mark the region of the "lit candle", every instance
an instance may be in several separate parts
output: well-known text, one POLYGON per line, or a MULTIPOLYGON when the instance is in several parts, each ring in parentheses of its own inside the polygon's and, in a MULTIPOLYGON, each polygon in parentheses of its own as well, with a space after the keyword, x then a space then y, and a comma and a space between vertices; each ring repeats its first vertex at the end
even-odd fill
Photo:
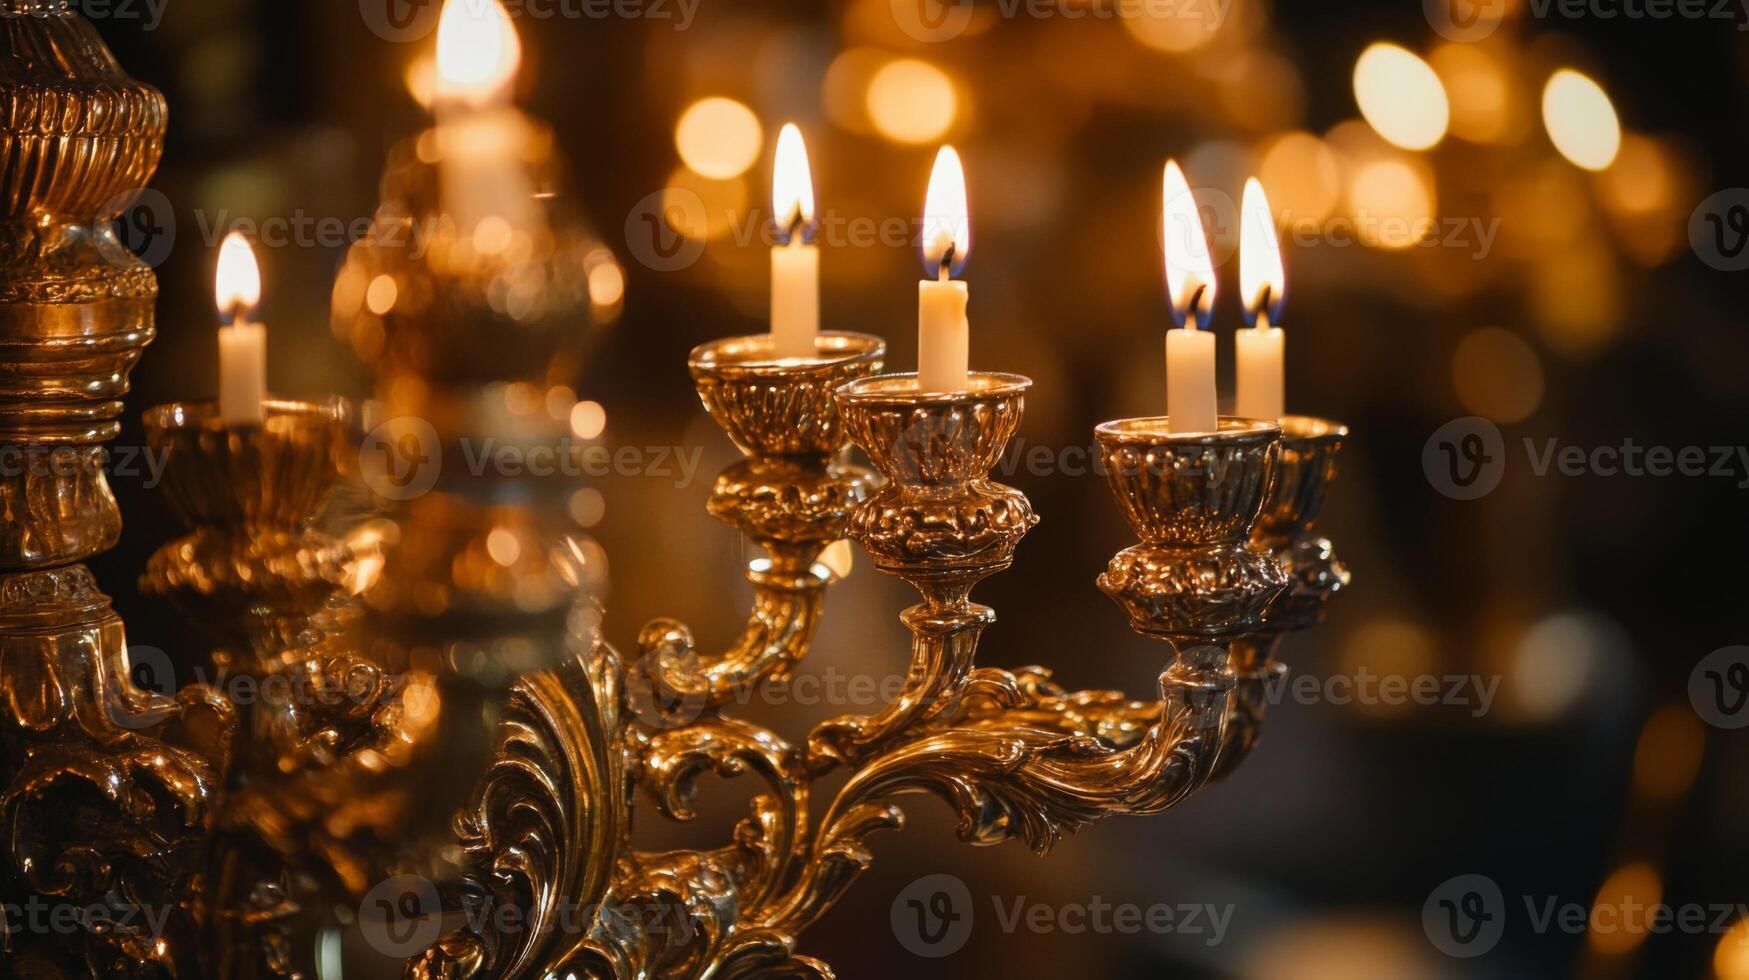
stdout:
POLYGON ((222 243, 217 264, 215 295, 221 318, 229 323, 219 328, 219 415, 226 423, 258 423, 263 420, 266 394, 266 326, 252 321, 261 299, 261 279, 258 265, 251 246, 243 235, 233 232, 222 243))
POLYGON ((1217 431, 1215 336, 1206 329, 1216 290, 1210 250, 1204 234, 1197 205, 1178 165, 1168 160, 1163 177, 1163 247, 1171 311, 1178 328, 1167 330, 1165 347, 1167 379, 1168 429, 1179 434, 1217 431))
POLYGON ((795 124, 785 124, 777 142, 773 176, 773 208, 781 240, 771 253, 771 333, 775 356, 782 358, 814 357, 819 318, 819 249, 806 239, 806 230, 814 218, 814 198, 810 167, 802 136, 795 124))
POLYGON ((960 392, 967 388, 969 349, 968 292, 966 283, 951 278, 963 265, 970 247, 969 220, 965 180, 959 156, 951 146, 943 146, 937 155, 927 193, 922 226, 922 250, 926 274, 933 277, 919 282, 918 387, 923 392, 960 392))
POLYGON ((1236 332, 1236 415, 1250 419, 1277 420, 1284 415, 1284 334, 1278 323, 1285 296, 1285 273, 1274 221, 1260 181, 1252 177, 1245 185, 1242 201, 1240 279, 1245 316, 1251 327, 1236 332))
POLYGON ((520 63, 521 46, 513 24, 500 0, 447 0, 439 18, 436 42, 436 76, 432 108, 438 119, 437 135, 443 211, 454 221, 459 241, 478 255, 496 255, 510 248, 512 232, 536 225, 534 189, 520 156, 530 137, 528 122, 509 104, 520 63))

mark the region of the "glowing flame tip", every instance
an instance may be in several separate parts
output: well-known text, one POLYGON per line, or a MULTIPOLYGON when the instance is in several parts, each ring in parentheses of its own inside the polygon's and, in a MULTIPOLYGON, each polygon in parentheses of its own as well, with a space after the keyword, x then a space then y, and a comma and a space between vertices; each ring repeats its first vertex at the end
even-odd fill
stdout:
POLYGON ((811 169, 804 140, 798 127, 791 122, 782 126, 777 143, 773 172, 773 206, 780 236, 786 242, 814 221, 815 205, 811 169))
POLYGON ((224 240, 220 248, 215 279, 215 300, 222 317, 231 322, 249 322, 253 317, 261 300, 262 288, 260 270, 253 248, 247 237, 238 232, 232 232, 224 240))
POLYGON ((1205 235, 1198 206, 1183 173, 1174 160, 1168 160, 1163 173, 1162 242, 1171 311, 1178 326, 1196 329, 1206 328, 1214 303, 1216 289, 1211 250, 1205 235))
POLYGON ((505 99, 520 66, 521 45, 510 16, 500 0, 446 0, 438 25, 436 47, 436 95, 438 99, 480 105, 505 99))
POLYGON ((935 279, 945 270, 948 275, 957 274, 964 266, 971 244, 966 184, 961 158, 951 145, 943 145, 936 158, 927 192, 922 227, 922 252, 926 275, 935 279))
POLYGON ((1240 288, 1246 322, 1254 326, 1261 311, 1271 325, 1280 322, 1285 296, 1285 273, 1274 219, 1260 181, 1253 177, 1248 180, 1243 191, 1241 209, 1240 288))

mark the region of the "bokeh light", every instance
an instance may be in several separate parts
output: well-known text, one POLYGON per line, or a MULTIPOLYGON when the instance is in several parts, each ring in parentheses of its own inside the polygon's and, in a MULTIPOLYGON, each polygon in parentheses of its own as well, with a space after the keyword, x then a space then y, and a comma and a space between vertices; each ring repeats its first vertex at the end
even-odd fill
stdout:
POLYGON ((958 110, 956 91, 950 78, 938 68, 917 59, 898 59, 880 68, 869 81, 866 103, 870 121, 883 136, 902 143, 920 144, 938 141, 952 126, 958 110))
POLYGON ((1295 130, 1275 138, 1262 153, 1258 176, 1267 189, 1281 221, 1289 226, 1321 221, 1333 212, 1342 199, 1341 173, 1336 156, 1326 144, 1313 134, 1295 130))
POLYGON ((1620 148, 1621 136, 1619 121, 1610 99, 1598 83, 1577 71, 1563 69, 1554 73, 1545 86, 1542 98, 1543 120, 1549 136, 1558 151, 1573 164, 1588 170, 1603 170, 1613 162, 1620 148))
POLYGON ((1498 327, 1485 327, 1467 333, 1458 344, 1452 358, 1452 374, 1454 389, 1466 412, 1505 424, 1520 422, 1533 414, 1542 402, 1544 379, 1540 360, 1534 350, 1517 335, 1498 327))
POLYGON ((1621 955, 1632 951, 1645 940, 1648 929, 1647 910, 1662 900, 1662 881, 1656 870, 1647 862, 1632 862, 1618 869, 1604 881, 1595 898, 1587 939, 1592 949, 1607 955, 1621 955))
POLYGON ((1741 919, 1721 936, 1714 953, 1713 968, 1717 980, 1749 980, 1749 919, 1741 919))
POLYGON ((606 412, 604 406, 594 400, 585 400, 576 403, 570 414, 570 425, 574 435, 581 439, 590 440, 599 437, 606 428, 606 412))
POLYGON ((1485 143, 1500 141, 1508 135, 1510 110, 1510 84, 1504 67, 1487 48, 1471 44, 1451 42, 1439 46, 1430 54, 1430 63, 1442 82, 1450 104, 1450 130, 1453 135, 1472 142, 1485 143))
MULTIPOLYGON (((1421 624, 1380 614, 1354 631, 1341 649, 1340 670, 1343 675, 1353 677, 1369 674, 1384 678, 1394 677, 1408 679, 1436 673, 1438 657, 1433 637, 1421 624)), ((1350 706, 1366 713, 1384 716, 1400 716, 1416 709, 1416 705, 1406 700, 1365 699, 1356 697, 1350 706)))
POLYGON ((1354 94, 1363 117, 1383 138, 1404 149, 1423 150, 1438 144, 1446 133, 1450 112, 1447 96, 1438 75, 1429 64, 1411 52, 1397 45, 1381 42, 1369 46, 1357 60, 1353 75, 1354 94))
POLYGON ((709 97, 694 103, 683 112, 676 126, 675 141, 681 160, 700 176, 721 180, 737 177, 751 168, 758 158, 762 143, 762 126, 753 111, 741 103, 725 97, 709 97))
POLYGON ((1217 5, 1167 3, 1163 4, 1138 4, 1127 15, 1120 18, 1123 25, 1136 40, 1153 49, 1172 54, 1182 54, 1204 46, 1216 37, 1223 24, 1217 5))
POLYGON ((1433 219, 1435 203, 1434 192, 1426 178, 1406 162, 1399 160, 1381 160, 1363 165, 1355 171, 1348 190, 1350 207, 1356 219, 1356 230, 1363 243, 1392 250, 1409 248, 1424 240, 1433 219))
POLYGON ((664 188, 662 202, 662 219, 673 229, 689 238, 702 239, 716 239, 728 234, 734 227, 735 216, 742 213, 749 199, 749 189, 745 178, 734 178, 723 180, 708 178, 687 167, 679 167, 671 174, 664 188))
POLYGON ((1633 781, 1636 791, 1649 799, 1664 802, 1676 800, 1689 789, 1700 769, 1706 741, 1705 728, 1688 702, 1666 704, 1653 714, 1642 731, 1634 756, 1633 781))

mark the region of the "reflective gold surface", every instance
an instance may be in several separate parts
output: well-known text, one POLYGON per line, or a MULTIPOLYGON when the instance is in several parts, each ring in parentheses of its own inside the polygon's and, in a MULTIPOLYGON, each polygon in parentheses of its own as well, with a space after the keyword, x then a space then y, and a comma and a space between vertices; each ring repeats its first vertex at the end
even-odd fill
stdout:
POLYGON ((72 465, 0 485, 12 521, 1 540, 0 685, 4 701, 6 893, 168 907, 171 929, 7 938, 7 968, 33 975, 293 977, 403 969, 412 977, 831 977, 825 962, 796 952, 800 938, 871 865, 870 835, 904 826, 900 797, 921 792, 946 801, 966 842, 1022 841, 1038 853, 1101 816, 1159 813, 1231 769, 1255 739, 1273 635, 1303 615, 1277 596, 1320 603, 1348 579, 1310 527, 1345 431, 1331 423, 1225 421, 1217 434, 1178 438, 1150 418, 1107 423, 1096 433, 1120 508, 1142 543, 1120 553, 1100 581, 1144 635, 1169 640, 1158 700, 1058 687, 1047 668, 979 668, 978 645, 996 613, 969 598, 979 581, 1008 569, 1037 518, 1023 493, 988 478, 1021 424, 1029 378, 978 373, 963 394, 921 393, 910 375, 880 375, 885 344, 864 334, 823 333, 814 358, 773 359, 765 336, 730 338, 695 349, 688 365, 704 406, 745 455, 717 478, 705 506, 760 547, 746 630, 720 653, 701 653, 680 621, 652 621, 625 660, 601 638, 604 555, 568 518, 569 481, 466 467, 456 448, 487 436, 535 446, 568 435, 564 420, 515 411, 506 385, 552 384, 575 366, 591 307, 585 272, 600 244, 565 214, 551 134, 516 114, 513 162, 540 200, 495 252, 444 236, 439 167, 412 140, 393 151, 372 235, 352 248, 342 280, 393 280, 393 303, 357 305, 336 289, 335 323, 378 373, 377 420, 416 420, 428 433, 429 490, 376 484, 372 512, 341 541, 311 528, 337 479, 370 476, 340 403, 271 402, 263 425, 223 425, 205 404, 162 405, 146 414, 148 443, 165 454, 165 494, 190 531, 154 555, 141 582, 212 634, 214 663, 259 684, 259 697, 189 685, 170 699, 133 688, 121 625, 79 560, 112 544, 120 526, 94 449, 112 433, 128 370, 151 335, 152 278, 107 231, 111 195, 148 177, 162 136, 163 101, 121 75, 88 27, 60 3, 2 0, 8 19, 0 95, 11 108, 6 292, 0 295, 0 434, 8 445, 68 447, 72 465), (794 743, 731 713, 734 698, 802 670, 832 581, 820 552, 847 535, 922 597, 901 616, 912 635, 911 665, 900 693, 871 714, 827 719, 794 743), (719 849, 646 852, 631 844, 636 799, 668 821, 695 820, 694 787, 703 775, 752 775, 761 788, 719 849), (408 906, 396 882, 422 882, 434 904, 408 906), (404 232, 416 222, 440 231, 424 252, 404 232))

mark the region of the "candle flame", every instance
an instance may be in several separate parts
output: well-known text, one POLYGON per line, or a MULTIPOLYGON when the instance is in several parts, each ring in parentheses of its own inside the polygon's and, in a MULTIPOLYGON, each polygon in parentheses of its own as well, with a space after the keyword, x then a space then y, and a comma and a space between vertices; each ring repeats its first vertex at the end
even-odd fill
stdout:
POLYGON ((801 132, 794 123, 782 126, 777 143, 773 174, 773 207, 782 241, 788 243, 815 219, 815 206, 810 164, 801 132))
POLYGON ((436 96, 439 101, 452 101, 477 106, 505 100, 519 68, 521 56, 521 45, 509 15, 499 0, 446 0, 438 25, 436 47, 436 96))
POLYGON ((943 146, 937 154, 928 188, 922 225, 922 251, 926 274, 932 277, 956 275, 964 266, 970 247, 969 213, 964 172, 959 156, 952 146, 943 146))
POLYGON ((215 279, 215 298, 221 317, 232 323, 243 323, 251 320, 259 305, 262 293, 260 270, 254 251, 248 239, 240 232, 232 232, 226 237, 220 248, 215 279))
POLYGON ((1285 295, 1285 274, 1280 246, 1273 217, 1261 183, 1255 177, 1248 179, 1243 192, 1241 210, 1240 285, 1245 318, 1248 325, 1257 326, 1257 317, 1261 312, 1272 326, 1280 321, 1285 295))
POLYGON ((1182 172, 1175 161, 1168 160, 1163 177, 1163 250, 1172 316, 1179 326, 1194 329, 1206 328, 1214 303, 1216 284, 1212 264, 1212 253, 1205 235, 1198 206, 1182 172))

